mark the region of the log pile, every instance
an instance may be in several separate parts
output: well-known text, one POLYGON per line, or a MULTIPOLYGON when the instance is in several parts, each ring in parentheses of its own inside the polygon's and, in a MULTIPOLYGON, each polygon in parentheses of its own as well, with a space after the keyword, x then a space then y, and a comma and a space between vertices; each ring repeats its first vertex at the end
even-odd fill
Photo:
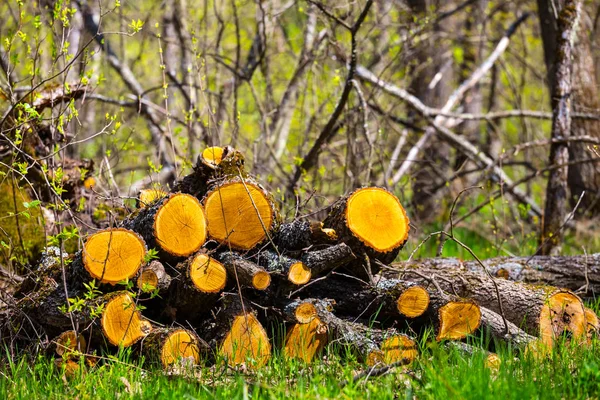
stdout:
MULTIPOLYGON (((582 344, 599 329, 598 318, 572 290, 511 280, 512 275, 526 278, 535 274, 503 270, 508 267, 489 268, 494 278, 475 265, 451 260, 392 264, 409 236, 409 220, 399 200, 386 189, 371 187, 358 189, 335 202, 324 221, 282 220, 274 199, 262 185, 245 171, 243 154, 229 147, 212 147, 203 151, 191 174, 176 182, 170 192, 153 189, 140 192, 137 209, 118 226, 89 235, 79 253, 69 256, 49 251, 37 270, 23 280, 14 295, 1 332, 3 343, 25 341, 34 331, 38 340, 45 338, 60 362, 70 366, 89 353, 127 347, 148 363, 166 368, 184 361, 186 365, 215 362, 261 367, 268 362, 275 348, 280 348, 285 356, 310 362, 331 346, 344 348, 367 365, 409 363, 417 357, 416 335, 432 328, 438 341, 460 341, 472 335, 488 335, 494 342, 505 342, 516 348, 541 354, 564 338, 582 344), (286 335, 277 335, 281 326, 286 327, 286 335)), ((555 283, 570 282, 556 277, 555 283)))

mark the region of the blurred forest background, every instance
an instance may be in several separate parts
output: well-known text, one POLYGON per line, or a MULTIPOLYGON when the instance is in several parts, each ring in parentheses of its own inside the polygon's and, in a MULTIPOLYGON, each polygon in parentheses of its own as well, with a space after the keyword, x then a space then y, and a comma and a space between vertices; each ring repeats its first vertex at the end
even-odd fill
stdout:
MULTIPOLYGON (((245 152, 247 168, 268 184, 287 218, 319 219, 335 197, 364 185, 383 185, 399 197, 411 219, 411 236, 404 259, 431 233, 450 228, 451 217, 455 234, 481 257, 546 253, 582 254, 600 251, 597 225, 600 214, 600 34, 600 4, 596 1, 436 1, 422 0, 288 1, 284 0, 42 1, 7 0, 0 3, 0 236, 2 251, 0 262, 6 270, 21 272, 48 242, 65 244, 67 250, 77 248, 82 234, 113 225, 133 207, 140 188, 167 187, 190 170, 200 152, 209 145, 231 145, 245 152)), ((468 257, 468 252, 435 236, 417 250, 414 257, 445 255, 468 257)))

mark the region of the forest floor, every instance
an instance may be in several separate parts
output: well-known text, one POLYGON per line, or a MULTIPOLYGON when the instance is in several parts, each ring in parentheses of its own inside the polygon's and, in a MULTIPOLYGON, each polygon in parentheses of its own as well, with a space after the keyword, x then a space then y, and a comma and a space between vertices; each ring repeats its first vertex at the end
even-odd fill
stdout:
POLYGON ((32 365, 24 360, 5 369, 0 377, 0 399, 35 399, 39 398, 62 399, 126 399, 130 398, 153 399, 251 399, 368 399, 441 399, 448 398, 471 399, 528 399, 532 398, 557 399, 600 398, 600 343, 597 339, 588 347, 562 347, 542 362, 527 356, 517 356, 506 348, 498 351, 501 362, 498 369, 490 369, 484 365, 485 354, 479 352, 467 357, 436 342, 423 339, 420 344, 420 356, 411 366, 392 369, 385 375, 354 380, 356 374, 364 370, 364 366, 350 356, 330 353, 327 358, 309 365, 289 360, 277 355, 263 368, 254 372, 215 367, 195 371, 189 376, 166 376, 161 372, 144 369, 128 362, 127 354, 107 361, 85 373, 77 373, 68 380, 48 359, 40 358, 32 365))

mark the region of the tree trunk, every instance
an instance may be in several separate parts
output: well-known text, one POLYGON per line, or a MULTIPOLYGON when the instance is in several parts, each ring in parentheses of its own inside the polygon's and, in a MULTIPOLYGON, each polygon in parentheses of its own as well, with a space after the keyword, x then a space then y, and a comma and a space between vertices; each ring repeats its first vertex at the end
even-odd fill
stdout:
MULTIPOLYGON (((593 49, 590 35, 593 30, 593 24, 591 14, 583 7, 580 14, 576 28, 577 32, 572 50, 572 73, 570 96, 573 112, 591 112, 600 109, 600 92, 597 79, 598 71, 595 65, 593 49)), ((598 199, 600 188, 600 164, 597 160, 568 167, 568 185, 570 192, 570 204, 574 205, 585 189, 586 193, 578 210, 578 215, 582 215, 585 211, 589 211, 593 215, 600 215, 600 203, 598 199)), ((548 86, 551 94, 557 85, 556 74, 558 67, 557 48, 560 44, 557 40, 559 22, 555 16, 555 12, 560 12, 567 1, 563 0, 554 3, 549 0, 538 0, 538 12, 543 40, 548 86)), ((588 136, 600 138, 600 121, 592 120, 574 119, 571 123, 570 131, 572 136, 588 136)), ((587 144, 574 142, 568 146, 569 159, 573 161, 590 159, 598 156, 589 150, 587 144)), ((550 102, 554 110, 554 95, 550 102)))
MULTIPOLYGON (((555 39, 557 43, 554 63, 552 92, 552 103, 553 115, 551 139, 568 138, 571 134, 571 107, 573 39, 576 33, 575 26, 579 17, 581 5, 578 0, 567 0, 558 18, 558 29, 555 39)), ((544 255, 561 253, 562 230, 566 214, 568 195, 568 184, 567 180, 569 156, 567 143, 553 143, 551 146, 549 164, 559 166, 550 172, 546 192, 546 202, 543 227, 539 252, 544 255)))

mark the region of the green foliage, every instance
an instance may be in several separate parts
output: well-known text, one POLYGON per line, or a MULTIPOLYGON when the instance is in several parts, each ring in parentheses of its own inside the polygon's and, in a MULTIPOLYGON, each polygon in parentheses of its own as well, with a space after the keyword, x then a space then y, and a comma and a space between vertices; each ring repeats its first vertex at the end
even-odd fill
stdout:
MULTIPOLYGON (((107 355, 99 365, 84 372, 88 368, 82 368, 70 379, 61 378, 63 371, 43 356, 31 362, 24 358, 12 362, 9 357, 2 369, 3 377, 0 381, 0 398, 13 399, 55 398, 108 399, 198 398, 307 399, 325 398, 430 399, 456 398, 465 399, 522 399, 537 398, 554 399, 597 398, 600 394, 600 345, 596 339, 589 347, 562 346, 542 362, 513 352, 501 345, 498 354, 502 363, 497 371, 485 367, 485 354, 480 351, 467 355, 439 343, 423 340, 419 344, 420 356, 410 368, 408 374, 400 367, 382 376, 360 379, 354 382, 354 376, 366 367, 350 355, 334 348, 324 360, 315 362, 309 366, 295 360, 288 360, 277 353, 266 367, 255 371, 240 372, 220 366, 201 367, 196 371, 188 371, 189 376, 167 376, 157 370, 147 370, 140 364, 131 364, 131 349, 120 349, 117 355, 107 355)), ((480 338, 472 338, 471 342, 476 346, 480 338)))

